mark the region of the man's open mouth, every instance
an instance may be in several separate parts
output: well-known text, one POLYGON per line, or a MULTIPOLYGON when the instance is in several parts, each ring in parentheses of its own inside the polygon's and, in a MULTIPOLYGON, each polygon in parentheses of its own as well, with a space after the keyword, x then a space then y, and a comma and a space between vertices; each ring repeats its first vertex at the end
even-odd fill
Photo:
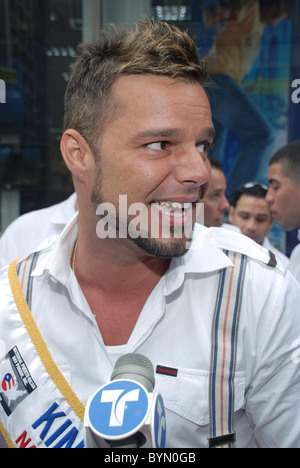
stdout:
POLYGON ((180 217, 184 216, 187 212, 187 211, 191 209, 192 205, 192 203, 185 203, 169 201, 158 201, 160 202, 155 202, 151 203, 151 207, 153 207, 160 211, 162 214, 176 217, 180 217))

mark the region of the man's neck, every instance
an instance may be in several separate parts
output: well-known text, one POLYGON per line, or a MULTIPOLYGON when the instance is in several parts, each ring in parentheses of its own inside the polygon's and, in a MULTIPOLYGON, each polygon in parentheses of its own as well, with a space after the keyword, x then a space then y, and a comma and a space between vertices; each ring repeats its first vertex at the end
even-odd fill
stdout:
POLYGON ((97 248, 91 248, 91 244, 79 233, 78 241, 74 261, 74 272, 92 312, 95 317, 105 345, 110 346, 123 345, 129 340, 141 312, 148 298, 169 266, 171 261, 147 256, 140 252, 129 255, 127 242, 120 250, 120 242, 107 242, 103 239, 97 243, 97 248))
POLYGON ((100 288, 104 291, 116 290, 121 291, 125 289, 128 291, 131 287, 135 289, 144 283, 155 285, 163 275, 170 265, 170 260, 153 257, 145 253, 129 239, 91 239, 87 236, 83 235, 79 231, 78 243, 74 252, 75 258, 72 259, 76 276, 86 283, 100 288))

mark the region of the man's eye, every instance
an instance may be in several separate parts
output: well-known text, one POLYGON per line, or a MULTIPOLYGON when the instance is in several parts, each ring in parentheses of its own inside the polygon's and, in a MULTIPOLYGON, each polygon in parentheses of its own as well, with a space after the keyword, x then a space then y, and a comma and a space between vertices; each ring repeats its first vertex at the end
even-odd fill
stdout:
POLYGON ((210 144, 208 143, 202 143, 197 145, 197 149, 199 152, 200 153, 206 153, 208 150, 210 146, 210 144))
POLYGON ((162 151, 166 149, 168 142, 164 141, 160 141, 158 142, 154 142, 147 145, 147 147, 153 150, 158 151, 162 151))

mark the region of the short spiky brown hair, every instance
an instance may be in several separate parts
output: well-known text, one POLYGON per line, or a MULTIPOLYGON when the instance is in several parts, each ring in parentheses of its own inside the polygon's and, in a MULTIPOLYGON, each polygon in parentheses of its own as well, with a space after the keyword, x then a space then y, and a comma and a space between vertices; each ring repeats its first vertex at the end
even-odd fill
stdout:
POLYGON ((124 75, 139 74, 155 74, 189 82, 198 82, 203 86, 209 83, 209 77, 206 71, 205 64, 199 56, 196 45, 186 32, 182 31, 175 26, 163 22, 146 19, 136 25, 134 29, 130 31, 123 29, 119 31, 112 26, 110 31, 101 31, 98 44, 81 44, 78 49, 78 55, 65 94, 65 108, 64 129, 72 128, 78 131, 85 139, 95 153, 95 147, 104 124, 114 116, 117 107, 112 98, 112 88, 117 79, 124 75))

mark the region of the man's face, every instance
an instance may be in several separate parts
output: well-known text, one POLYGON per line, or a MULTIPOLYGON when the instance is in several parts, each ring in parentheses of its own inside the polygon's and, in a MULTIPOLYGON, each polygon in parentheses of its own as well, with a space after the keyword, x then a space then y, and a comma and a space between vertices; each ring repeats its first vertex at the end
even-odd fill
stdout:
POLYGON ((267 235, 273 224, 273 220, 269 206, 265 198, 261 198, 244 194, 239 199, 235 208, 231 206, 229 217, 230 222, 241 230, 242 233, 256 242, 260 245, 262 245, 265 237, 267 235))
POLYGON ((208 189, 204 199, 204 222, 205 226, 210 227, 218 227, 222 226, 225 214, 229 209, 229 203, 225 196, 226 188, 226 180, 224 175, 222 171, 217 168, 212 167, 211 173, 211 177, 208 189))
POLYGON ((117 227, 128 225, 134 220, 134 215, 130 214, 126 217, 119 209, 119 195, 126 195, 128 208, 135 203, 143 204, 144 210, 140 217, 141 236, 135 239, 129 236, 127 241, 135 244, 151 255, 161 257, 170 257, 185 254, 186 245, 192 235, 192 229, 196 219, 196 204, 204 196, 210 174, 210 165, 207 158, 207 150, 212 142, 214 132, 209 102, 203 89, 199 84, 189 84, 164 77, 157 77, 150 75, 131 75, 122 77, 116 82, 113 92, 114 100, 119 104, 120 112, 114 121, 106 125, 97 149, 99 160, 92 192, 93 204, 110 203, 115 206, 117 214, 117 227), (188 233, 186 226, 191 226, 188 233))
POLYGON ((290 178, 285 175, 284 167, 282 163, 275 163, 270 166, 269 173, 269 177, 270 187, 266 199, 270 205, 272 214, 277 220, 279 225, 286 231, 290 231, 299 227, 300 225, 300 184, 296 185, 290 178))

